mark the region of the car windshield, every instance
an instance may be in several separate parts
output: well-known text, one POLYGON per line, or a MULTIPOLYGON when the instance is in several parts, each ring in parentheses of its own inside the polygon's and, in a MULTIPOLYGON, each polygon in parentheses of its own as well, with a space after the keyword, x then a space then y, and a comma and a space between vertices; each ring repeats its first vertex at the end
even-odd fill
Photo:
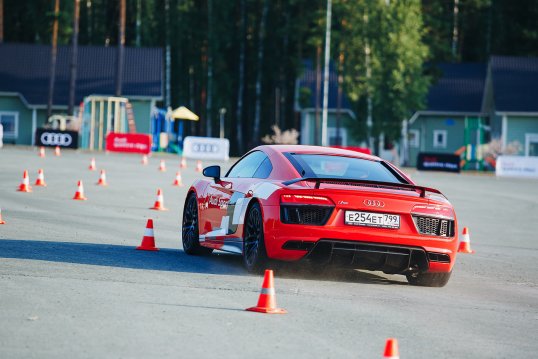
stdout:
POLYGON ((317 154, 296 154, 290 154, 290 160, 303 177, 309 177, 362 180, 387 182, 396 183, 402 183, 402 181, 397 175, 381 162, 351 157, 317 154))

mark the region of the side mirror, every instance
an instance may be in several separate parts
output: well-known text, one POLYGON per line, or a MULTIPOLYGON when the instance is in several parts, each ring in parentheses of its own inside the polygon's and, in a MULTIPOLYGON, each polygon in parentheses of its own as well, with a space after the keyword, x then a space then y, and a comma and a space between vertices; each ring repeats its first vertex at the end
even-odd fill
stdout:
POLYGON ((203 174, 205 177, 209 177, 214 179, 215 181, 216 182, 220 180, 220 166, 216 165, 214 166, 209 166, 203 169, 203 174))

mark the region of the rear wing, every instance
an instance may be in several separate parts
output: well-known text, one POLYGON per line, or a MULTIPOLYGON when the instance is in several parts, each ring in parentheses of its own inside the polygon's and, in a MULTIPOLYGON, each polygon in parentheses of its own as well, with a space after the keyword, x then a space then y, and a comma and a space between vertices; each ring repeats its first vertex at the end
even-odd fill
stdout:
POLYGON ((303 181, 316 181, 315 189, 319 189, 321 183, 331 183, 335 182, 363 184, 363 185, 373 187, 382 188, 399 189, 415 191, 420 191, 420 197, 425 197, 425 192, 430 192, 442 195, 444 196, 438 189, 431 188, 409 184, 387 182, 381 181, 361 180, 357 179, 337 178, 333 178, 329 177, 325 178, 313 177, 302 177, 282 182, 283 185, 287 186, 303 181))

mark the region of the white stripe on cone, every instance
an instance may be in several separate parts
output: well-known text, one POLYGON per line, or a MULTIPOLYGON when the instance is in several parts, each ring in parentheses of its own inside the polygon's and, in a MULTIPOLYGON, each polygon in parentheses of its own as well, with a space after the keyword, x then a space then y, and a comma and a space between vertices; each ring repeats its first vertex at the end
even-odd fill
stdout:
POLYGON ((261 290, 261 294, 268 295, 275 295, 275 293, 276 293, 274 288, 262 288, 261 290))
POLYGON ((145 228, 144 235, 146 237, 154 237, 154 232, 152 228, 145 228))

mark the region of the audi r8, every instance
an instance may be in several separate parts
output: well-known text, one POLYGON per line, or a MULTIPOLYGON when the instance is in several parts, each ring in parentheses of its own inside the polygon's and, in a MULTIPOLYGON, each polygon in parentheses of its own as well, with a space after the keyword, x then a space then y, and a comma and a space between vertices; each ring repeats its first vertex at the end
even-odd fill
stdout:
POLYGON ((223 175, 220 166, 208 166, 203 171, 205 178, 196 181, 189 189, 184 205, 182 224, 182 240, 184 251, 188 254, 204 255, 218 250, 241 254, 247 271, 258 272, 264 269, 268 260, 297 261, 301 260, 318 269, 328 266, 368 270, 405 275, 411 285, 442 287, 448 282, 455 262, 458 240, 457 220, 453 206, 439 190, 417 185, 397 167, 377 157, 347 150, 313 146, 268 145, 255 148, 243 156, 223 175))

